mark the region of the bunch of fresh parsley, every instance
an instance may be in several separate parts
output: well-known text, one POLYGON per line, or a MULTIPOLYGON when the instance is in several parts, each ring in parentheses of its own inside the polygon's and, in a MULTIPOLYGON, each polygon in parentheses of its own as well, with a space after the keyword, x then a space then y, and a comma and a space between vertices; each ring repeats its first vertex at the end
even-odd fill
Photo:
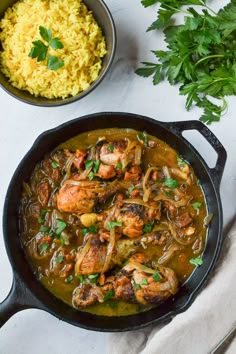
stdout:
POLYGON ((51 29, 47 29, 41 26, 39 26, 39 31, 41 38, 49 44, 47 46, 43 41, 39 40, 32 42, 34 46, 31 49, 28 55, 29 57, 33 58, 37 58, 38 63, 39 62, 44 61, 47 57, 47 68, 51 70, 56 70, 63 66, 64 66, 64 61, 55 56, 49 55, 48 54, 49 47, 53 48, 54 49, 61 49, 64 47, 62 43, 58 37, 53 38, 51 29))
POLYGON ((157 14, 157 18, 147 30, 164 29, 165 40, 167 44, 167 50, 157 50, 152 52, 158 60, 158 63, 143 62, 144 67, 136 70, 137 74, 144 77, 153 76, 153 84, 156 85, 161 81, 167 78, 171 85, 180 84, 179 90, 181 95, 187 96, 186 101, 186 109, 189 110, 194 105, 203 109, 203 113, 199 119, 207 124, 220 120, 227 107, 225 96, 236 95, 236 0, 231 0, 231 2, 217 13, 210 9, 206 0, 192 0, 188 1, 166 0, 142 0, 142 4, 146 7, 150 6, 156 3, 160 4, 157 14), (181 11, 186 15, 182 25, 173 25, 173 16, 181 11), (197 11, 191 7, 186 9, 186 5, 201 5, 201 11, 197 11))

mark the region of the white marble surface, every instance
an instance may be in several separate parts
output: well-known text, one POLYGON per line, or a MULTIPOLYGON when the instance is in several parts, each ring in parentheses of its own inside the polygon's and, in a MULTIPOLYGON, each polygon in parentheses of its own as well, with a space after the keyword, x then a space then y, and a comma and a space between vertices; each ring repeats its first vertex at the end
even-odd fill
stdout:
MULTIPOLYGON (((156 87, 152 87, 151 80, 141 78, 135 75, 134 71, 138 66, 140 61, 154 59, 148 50, 163 48, 162 36, 156 32, 145 33, 147 27, 154 20, 154 8, 144 9, 141 5, 139 0, 105 0, 115 19, 118 36, 118 45, 115 60, 109 74, 99 87, 86 98, 67 106, 56 108, 38 108, 24 104, 7 95, 4 91, 0 89, 0 126, 1 130, 0 141, 1 145, 0 154, 0 212, 2 217, 4 198, 9 181, 17 165, 37 137, 41 132, 74 118, 90 113, 102 111, 125 111, 141 114, 165 121, 198 119, 200 113, 196 108, 189 113, 185 111, 184 106, 185 99, 179 96, 177 87, 171 87, 165 82, 156 87)), ((58 320, 45 312, 37 310, 25 310, 12 317, 0 331, 0 354, 42 354, 87 353, 92 354, 105 353, 109 354, 106 348, 106 342, 109 334, 92 332, 77 328, 58 320)), ((236 209, 235 201, 236 189, 236 113, 235 98, 230 98, 228 113, 223 117, 221 122, 210 127, 224 145, 228 153, 227 163, 221 186, 221 192, 225 225, 235 215, 236 209)), ((11 267, 6 255, 1 230, 0 235, 0 302, 6 297, 11 286, 12 278, 11 267)), ((210 165, 214 167, 215 157, 207 143, 203 143, 198 134, 190 134, 189 139, 198 148, 210 165)), ((222 0, 214 4, 219 7, 228 2, 222 0)))

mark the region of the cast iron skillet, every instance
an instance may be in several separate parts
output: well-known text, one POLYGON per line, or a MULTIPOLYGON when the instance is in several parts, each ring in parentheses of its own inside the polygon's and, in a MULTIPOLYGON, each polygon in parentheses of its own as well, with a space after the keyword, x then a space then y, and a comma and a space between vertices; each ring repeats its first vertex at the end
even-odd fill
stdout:
POLYGON ((218 257, 222 240, 222 210, 219 192, 220 183, 226 160, 226 151, 219 141, 208 128, 198 121, 185 121, 169 123, 160 122, 146 117, 127 113, 112 113, 108 112, 89 115, 68 122, 54 129, 45 132, 39 136, 14 173, 7 192, 4 208, 3 223, 3 229, 6 248, 13 270, 13 284, 9 295, 0 305, 0 326, 4 324, 13 314, 23 309, 32 308, 42 309, 67 322, 86 329, 101 331, 125 331, 137 329, 152 323, 162 323, 177 314, 184 311, 191 305, 208 277, 218 257), (46 153, 50 152, 62 142, 80 133, 91 130, 110 127, 129 128, 145 131, 165 141, 180 153, 191 164, 200 180, 205 194, 208 212, 215 215, 209 227, 207 242, 204 254, 204 262, 202 266, 196 269, 193 275, 181 288, 174 299, 170 299, 160 306, 143 313, 130 316, 118 317, 110 317, 98 316, 78 311, 67 305, 52 295, 35 277, 26 259, 20 243, 18 223, 18 211, 21 195, 21 186, 23 181, 28 179, 36 163, 40 161, 46 153), (214 148, 218 155, 215 168, 209 168, 203 159, 190 143, 181 135, 184 130, 195 130, 200 132, 214 148))

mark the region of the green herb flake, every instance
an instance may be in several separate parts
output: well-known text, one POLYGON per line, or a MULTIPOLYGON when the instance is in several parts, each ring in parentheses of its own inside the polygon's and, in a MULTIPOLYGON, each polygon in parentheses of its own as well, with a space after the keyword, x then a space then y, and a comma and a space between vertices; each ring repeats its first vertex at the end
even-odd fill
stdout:
POLYGON ((138 290, 141 290, 141 288, 140 284, 136 283, 134 279, 133 280, 134 287, 138 290))
POLYGON ((181 167, 185 166, 187 163, 182 157, 178 156, 177 159, 178 165, 181 167))
POLYGON ((196 183, 197 186, 201 186, 201 183, 199 179, 198 179, 196 183))
POLYGON ((167 197, 170 198, 172 197, 172 194, 168 191, 165 189, 164 188, 164 192, 167 197))
POLYGON ((73 279, 73 275, 69 275, 66 279, 65 277, 65 283, 70 283, 73 279))
POLYGON ((82 275, 81 274, 77 274, 77 278, 80 280, 80 284, 84 284, 85 282, 85 277, 82 275))
POLYGON ((93 169, 94 173, 97 173, 99 169, 101 161, 100 163, 100 160, 96 160, 95 162, 94 160, 93 169))
POLYGON ((104 297, 104 302, 107 301, 113 297, 115 293, 114 294, 114 290, 110 289, 104 297))
POLYGON ((44 224, 46 213, 47 215, 47 210, 43 209, 41 209, 40 212, 40 217, 38 218, 38 222, 42 224, 43 222, 44 224))
POLYGON ((116 168, 122 170, 123 167, 121 162, 118 162, 116 166, 116 168))
POLYGON ((56 262, 60 264, 61 263, 64 261, 64 257, 65 256, 61 255, 56 258, 56 262))
POLYGON ((87 160, 83 163, 85 163, 85 168, 88 169, 92 168, 94 163, 94 161, 92 160, 87 160))
POLYGON ((46 29, 45 27, 41 26, 39 26, 39 31, 42 38, 43 39, 47 42, 49 43, 52 38, 52 33, 51 29, 46 29))
POLYGON ((152 275, 152 279, 153 278, 155 282, 159 282, 161 279, 160 274, 158 270, 156 270, 154 274, 152 275))
POLYGON ((40 254, 46 253, 49 248, 49 244, 44 242, 44 244, 43 242, 40 246, 39 244, 39 248, 40 254))
POLYGON ((146 132, 141 133, 141 132, 137 134, 137 139, 146 146, 148 146, 148 141, 147 137, 146 132))
POLYGON ((54 49, 63 49, 64 47, 64 46, 58 37, 54 37, 56 38, 51 39, 49 42, 50 47, 54 49))
POLYGON ((49 229, 51 228, 43 225, 41 225, 39 231, 43 233, 49 233, 51 229, 49 229))
POLYGON ((94 178, 94 172, 92 171, 90 171, 89 176, 89 180, 93 180, 94 178))
POLYGON ((150 233, 152 230, 154 225, 152 224, 154 223, 148 223, 144 225, 143 232, 146 233, 150 233))
POLYGON ((81 230, 81 234, 85 237, 89 232, 88 228, 82 228, 81 230))
POLYGON ((130 195, 135 188, 135 186, 133 185, 129 188, 128 189, 128 194, 130 195))
POLYGON ((196 202, 192 204, 192 207, 198 212, 200 208, 202 205, 202 203, 200 202, 196 202))
POLYGON ((97 279, 99 276, 99 274, 90 274, 89 276, 88 274, 88 279, 89 279, 91 283, 96 283, 97 279))
POLYGON ((114 221, 108 221, 107 225, 107 229, 110 230, 113 228, 117 227, 121 227, 123 224, 122 222, 114 221))
POLYGON ((98 228, 97 226, 93 225, 91 226, 86 228, 82 228, 81 231, 82 235, 85 237, 88 233, 97 234, 99 229, 98 228))
POLYGON ((58 57, 49 55, 48 58, 47 63, 47 67, 49 70, 53 70, 53 71, 57 70, 63 66, 64 66, 64 61, 59 59, 58 57))
POLYGON ((190 264, 194 265, 195 266, 200 266, 204 263, 203 262, 202 256, 198 256, 197 258, 192 258, 189 260, 190 264))
POLYGON ((53 160, 51 164, 54 170, 55 169, 59 167, 59 163, 57 161, 53 160))
POLYGON ((143 278, 141 282, 141 285, 148 285, 148 282, 146 278, 143 278))
POLYGON ((178 181, 174 179, 170 178, 166 178, 163 183, 164 185, 172 189, 174 189, 178 187, 179 185, 178 181))
POLYGON ((109 144, 108 147, 109 151, 112 152, 114 151, 114 146, 111 144, 109 144))
POLYGON ((56 221, 57 221, 56 225, 55 230, 56 235, 60 235, 64 230, 67 226, 67 223, 63 220, 59 218, 57 218, 56 221))
POLYGON ((48 51, 48 47, 40 40, 37 40, 32 42, 34 46, 31 49, 28 55, 29 57, 33 58, 37 58, 37 61, 40 62, 44 61, 46 59, 48 51))

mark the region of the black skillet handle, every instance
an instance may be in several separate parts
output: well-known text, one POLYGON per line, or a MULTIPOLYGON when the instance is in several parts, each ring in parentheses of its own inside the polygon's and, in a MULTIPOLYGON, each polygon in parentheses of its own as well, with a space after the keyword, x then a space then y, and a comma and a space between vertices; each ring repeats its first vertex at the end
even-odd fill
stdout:
POLYGON ((206 125, 205 126, 202 122, 193 120, 194 121, 184 121, 169 123, 165 123, 169 129, 177 135, 182 137, 183 131, 188 130, 197 130, 209 143, 214 149, 218 155, 215 167, 213 168, 208 168, 215 185, 219 188, 224 169, 227 157, 227 152, 223 146, 217 138, 206 125))
POLYGON ((16 313, 22 310, 30 308, 42 308, 42 306, 39 306, 38 302, 31 293, 20 280, 17 275, 13 275, 13 281, 11 289, 7 297, 4 301, 0 303, 0 328, 16 313))

